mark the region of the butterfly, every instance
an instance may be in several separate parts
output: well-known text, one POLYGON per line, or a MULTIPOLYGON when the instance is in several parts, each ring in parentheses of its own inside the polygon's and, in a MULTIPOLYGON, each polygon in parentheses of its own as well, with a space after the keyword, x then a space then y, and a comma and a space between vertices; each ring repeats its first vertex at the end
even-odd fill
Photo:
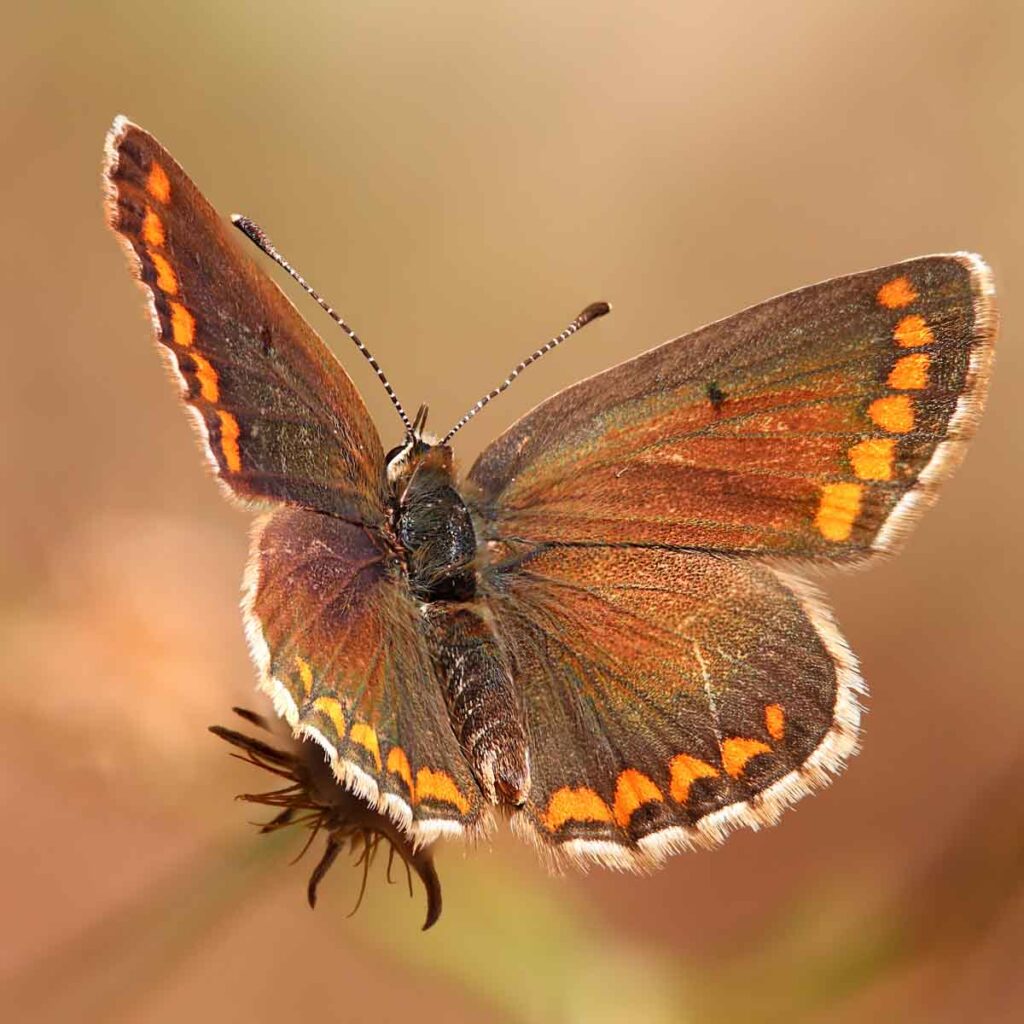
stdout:
POLYGON ((438 439, 425 433, 426 408, 411 420, 366 347, 245 217, 236 226, 306 288, 371 360, 404 424, 404 436, 388 452, 346 371, 165 149, 146 131, 118 117, 106 141, 107 215, 147 296, 153 327, 216 477, 229 497, 261 509, 244 578, 243 620, 261 686, 294 731, 322 747, 339 782, 392 819, 417 847, 443 835, 477 836, 489 830, 497 808, 554 863, 647 870, 677 851, 716 843, 735 827, 773 824, 786 806, 826 783, 857 748, 862 684, 857 664, 820 596, 799 576, 802 567, 858 564, 895 549, 963 455, 983 407, 997 327, 992 273, 973 253, 928 256, 817 284, 764 302, 573 385, 538 405, 486 447, 463 478, 456 476, 451 441, 458 429, 533 360, 609 309, 595 303, 438 439))

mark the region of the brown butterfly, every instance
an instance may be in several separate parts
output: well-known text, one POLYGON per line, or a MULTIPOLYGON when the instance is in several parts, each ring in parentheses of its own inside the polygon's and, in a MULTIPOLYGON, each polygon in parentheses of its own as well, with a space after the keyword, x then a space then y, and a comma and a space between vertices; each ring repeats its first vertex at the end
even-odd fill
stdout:
POLYGON ((826 782, 856 748, 861 684, 856 663, 824 605, 792 567, 859 562, 895 548, 961 457, 982 410, 996 330, 993 284, 986 264, 972 254, 928 256, 815 285, 765 302, 574 385, 538 406, 487 447, 462 481, 456 479, 450 442, 458 429, 525 366, 609 308, 591 306, 436 442, 424 433, 425 408, 411 421, 364 346, 244 217, 234 223, 324 305, 377 369, 406 428, 402 443, 387 453, 349 376, 269 277, 233 244, 229 228, 165 149, 149 133, 118 117, 107 140, 108 215, 147 294, 154 327, 217 476, 231 497, 262 506, 245 580, 244 621, 262 687, 295 731, 324 748, 339 782, 394 819, 414 843, 485 830, 492 805, 509 811, 513 828, 559 860, 643 869, 682 849, 717 842, 735 826, 772 824, 784 807, 826 782))

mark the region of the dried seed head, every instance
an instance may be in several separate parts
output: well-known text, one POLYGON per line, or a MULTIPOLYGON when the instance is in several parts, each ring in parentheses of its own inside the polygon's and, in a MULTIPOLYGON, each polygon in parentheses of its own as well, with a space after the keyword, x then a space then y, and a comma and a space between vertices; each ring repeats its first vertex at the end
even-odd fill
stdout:
MULTIPOLYGON (((358 909, 364 895, 370 867, 384 842, 388 850, 387 879, 389 884, 396 853, 404 863, 412 895, 411 871, 415 871, 424 885, 427 898, 426 931, 439 919, 442 905, 440 884, 429 847, 415 848, 396 824, 336 782, 319 748, 312 744, 283 739, 284 749, 258 738, 221 726, 212 726, 209 730, 241 752, 233 755, 282 779, 285 784, 279 788, 256 794, 240 794, 238 799, 278 809, 277 815, 259 829, 265 833, 292 826, 309 829, 309 839, 296 859, 301 859, 322 829, 328 837, 325 849, 309 880, 307 895, 310 906, 315 907, 319 884, 340 853, 347 847, 363 870, 360 892, 352 913, 358 909)), ((250 723, 270 732, 269 724, 261 715, 235 707, 234 712, 250 723)))

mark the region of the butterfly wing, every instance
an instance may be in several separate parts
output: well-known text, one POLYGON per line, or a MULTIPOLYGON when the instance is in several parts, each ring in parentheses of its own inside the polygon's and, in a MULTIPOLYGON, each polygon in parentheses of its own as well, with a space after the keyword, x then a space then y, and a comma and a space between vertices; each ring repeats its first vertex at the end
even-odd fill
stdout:
POLYGON ((715 843, 737 825, 770 825, 787 805, 826 781, 855 749, 861 685, 854 660, 823 607, 805 585, 748 561, 705 553, 638 548, 552 546, 538 550, 520 567, 488 573, 488 600, 521 693, 530 745, 532 782, 530 803, 513 817, 513 826, 558 860, 643 870, 681 849, 715 843))
POLYGON ((321 744, 341 782, 395 819, 420 844, 440 834, 479 830, 483 825, 480 794, 452 733, 440 686, 435 681, 412 597, 377 528, 385 520, 384 454, 368 412, 345 371, 278 288, 248 257, 237 249, 229 229, 165 149, 143 130, 119 118, 107 140, 108 214, 148 295, 157 339, 167 352, 217 475, 233 498, 271 502, 278 507, 257 525, 246 581, 244 612, 251 649, 261 675, 261 685, 296 732, 321 744))
POLYGON ((523 417, 483 452, 468 475, 468 488, 491 537, 570 543, 659 545, 849 562, 892 547, 958 460, 982 409, 997 324, 989 268, 975 255, 930 256, 830 281, 774 299, 676 340, 564 390, 523 417))
POLYGON ((274 500, 299 504, 371 524, 382 522, 384 505, 383 451, 372 420, 347 373, 274 282, 237 248, 229 228, 172 157, 149 133, 119 117, 107 137, 105 173, 108 220, 127 250, 134 271, 147 292, 155 334, 180 383, 183 398, 194 419, 212 467, 230 495, 246 501, 274 500))
POLYGON ((784 807, 826 781, 856 748, 861 683, 856 665, 824 606, 807 586, 761 560, 778 556, 830 562, 853 561, 891 548, 961 453, 981 411, 996 328, 991 277, 977 256, 929 257, 820 284, 764 303, 569 388, 529 413, 482 453, 467 482, 488 545, 487 600, 512 664, 529 733, 533 787, 530 802, 513 823, 558 859, 644 869, 682 848, 718 841, 734 826, 771 824, 784 807))
POLYGON ((261 674, 261 686, 296 732, 315 741, 326 751, 338 779, 404 827, 418 844, 442 834, 474 833, 484 828, 483 799, 452 731, 440 683, 436 680, 423 634, 421 619, 397 560, 373 529, 302 509, 288 508, 275 511, 256 525, 243 605, 250 647, 261 674))

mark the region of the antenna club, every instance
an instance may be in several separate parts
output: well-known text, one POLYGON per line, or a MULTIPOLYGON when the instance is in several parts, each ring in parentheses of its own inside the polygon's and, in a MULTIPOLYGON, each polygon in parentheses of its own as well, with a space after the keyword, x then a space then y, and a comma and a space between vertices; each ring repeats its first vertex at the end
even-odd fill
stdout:
POLYGON ((578 325, 578 327, 582 327, 596 319, 606 315, 611 312, 612 306, 607 302, 603 301, 599 301, 590 304, 579 314, 575 321, 578 325))
POLYGON ((273 248, 268 237, 264 231, 250 219, 240 214, 232 214, 230 219, 233 225, 241 231, 262 250, 266 251, 273 248))

